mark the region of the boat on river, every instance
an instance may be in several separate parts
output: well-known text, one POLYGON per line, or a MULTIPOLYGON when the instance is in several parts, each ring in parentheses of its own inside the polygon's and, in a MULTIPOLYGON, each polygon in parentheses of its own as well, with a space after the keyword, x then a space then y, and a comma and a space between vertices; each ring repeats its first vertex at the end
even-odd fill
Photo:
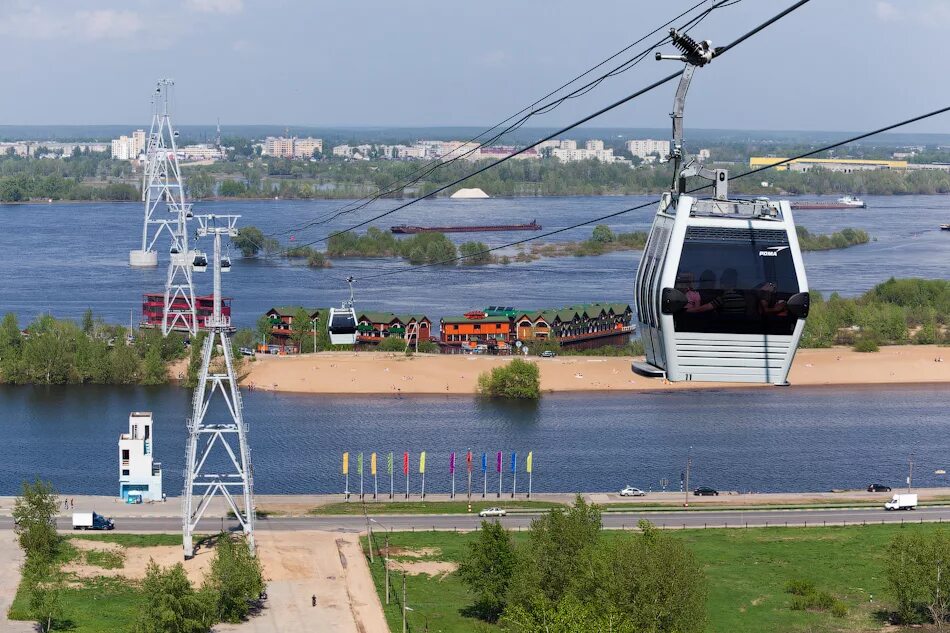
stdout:
POLYGON ((819 200, 809 201, 795 201, 790 203, 792 210, 834 209, 841 209, 864 208, 868 207, 862 199, 848 195, 837 199, 836 201, 823 201, 819 200))
POLYGON ((442 226, 430 226, 398 225, 390 227, 391 232, 395 234, 411 234, 431 232, 449 233, 466 232, 490 232, 513 231, 537 231, 542 229, 542 226, 533 219, 530 223, 520 224, 498 225, 442 226))

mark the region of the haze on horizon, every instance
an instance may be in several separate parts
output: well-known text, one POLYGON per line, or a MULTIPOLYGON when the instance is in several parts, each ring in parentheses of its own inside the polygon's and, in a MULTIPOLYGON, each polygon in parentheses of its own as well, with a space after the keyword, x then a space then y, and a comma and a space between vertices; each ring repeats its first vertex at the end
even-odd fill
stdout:
MULTIPOLYGON (((5 0, 0 6, 0 83, 0 125, 147 123, 148 100, 157 78, 176 79, 175 119, 178 124, 246 124, 407 127, 488 125, 505 118, 694 4, 695 0, 648 3, 614 0, 586 3, 558 0, 511 2, 448 3, 430 0, 402 3, 368 0, 358 3, 322 3, 297 0, 173 0, 160 4, 137 0, 5 0)), ((687 126, 697 128, 777 130, 867 130, 950 104, 950 84, 944 81, 942 37, 950 30, 950 4, 938 0, 868 1, 814 0, 695 74, 686 115, 687 126)), ((673 71, 676 63, 645 60, 637 67, 547 115, 530 120, 530 127, 569 123, 673 71)), ((692 33, 722 46, 792 3, 745 1, 716 11, 692 33)), ((674 83, 589 123, 597 127, 667 128, 674 83)), ((950 133, 950 114, 900 131, 950 133)))

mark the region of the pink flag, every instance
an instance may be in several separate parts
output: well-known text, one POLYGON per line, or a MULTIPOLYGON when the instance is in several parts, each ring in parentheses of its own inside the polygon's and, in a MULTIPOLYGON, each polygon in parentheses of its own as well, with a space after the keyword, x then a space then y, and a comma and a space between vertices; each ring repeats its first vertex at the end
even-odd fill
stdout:
POLYGON ((449 466, 450 474, 454 474, 455 470, 455 465, 456 453, 452 452, 450 456, 450 462, 449 466))

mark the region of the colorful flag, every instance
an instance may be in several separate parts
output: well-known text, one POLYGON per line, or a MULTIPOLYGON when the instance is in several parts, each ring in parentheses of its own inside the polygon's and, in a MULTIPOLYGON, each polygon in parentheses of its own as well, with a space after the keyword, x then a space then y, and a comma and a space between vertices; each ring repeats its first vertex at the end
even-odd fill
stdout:
POLYGON ((377 474, 377 455, 374 451, 371 455, 371 475, 376 476, 377 474))
POLYGON ((455 456, 457 455, 453 451, 450 455, 450 459, 449 470, 450 474, 454 474, 455 470, 455 456))
POLYGON ((409 471, 409 456, 408 452, 405 452, 403 458, 403 471, 404 475, 408 475, 409 471))
POLYGON ((517 452, 512 452, 511 456, 511 460, 510 467, 512 473, 516 472, 517 462, 517 452))
POLYGON ((357 460, 357 474, 362 475, 363 473, 363 453, 362 451, 358 453, 357 460))
POLYGON ((348 474, 349 466, 349 453, 344 451, 343 455, 342 468, 342 474, 348 474))
POLYGON ((473 468, 473 456, 471 451, 469 451, 468 450, 466 459, 467 463, 467 470, 470 474, 471 473, 473 468))
POLYGON ((419 464, 419 473, 424 475, 425 471, 425 465, 426 455, 425 451, 422 451, 420 455, 419 464))
POLYGON ((484 474, 486 472, 488 467, 487 462, 487 453, 483 452, 482 457, 482 462, 481 469, 484 474))
POLYGON ((498 450, 496 457, 496 472, 499 472, 498 473, 502 472, 502 452, 498 450))
POLYGON ((393 475, 394 460, 394 456, 393 452, 389 452, 387 459, 387 474, 393 475))
POLYGON ((532 473, 533 461, 533 451, 529 451, 526 461, 526 473, 532 473))

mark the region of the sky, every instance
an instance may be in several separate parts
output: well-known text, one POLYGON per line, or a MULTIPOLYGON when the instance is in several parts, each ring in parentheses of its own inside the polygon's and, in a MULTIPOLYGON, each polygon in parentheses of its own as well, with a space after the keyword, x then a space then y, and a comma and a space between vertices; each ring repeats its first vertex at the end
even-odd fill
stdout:
MULTIPOLYGON (((319 126, 487 126, 500 121, 694 5, 697 0, 407 0, 19 0, 0 1, 0 124, 148 124, 149 100, 157 78, 175 79, 173 113, 176 124, 262 124, 319 126)), ((950 2, 943 0, 815 0, 696 72, 687 101, 686 127, 763 130, 866 130, 950 104, 944 43, 950 30, 950 2)), ((648 60, 585 95, 531 121, 530 126, 555 126, 575 121, 675 70, 679 62, 648 60)), ((715 11, 692 34, 721 46, 790 5, 794 0, 746 0, 715 11)), ((667 127, 675 84, 668 84, 589 123, 599 127, 667 127)), ((950 114, 903 131, 950 133, 950 114)))

